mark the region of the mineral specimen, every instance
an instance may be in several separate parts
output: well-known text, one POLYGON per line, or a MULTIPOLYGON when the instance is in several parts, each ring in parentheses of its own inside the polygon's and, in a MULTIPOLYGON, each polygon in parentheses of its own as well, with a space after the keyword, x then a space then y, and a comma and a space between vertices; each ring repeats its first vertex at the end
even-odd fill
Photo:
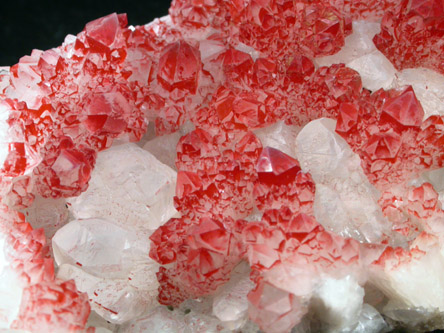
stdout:
POLYGON ((295 333, 310 332, 386 332, 398 327, 417 332, 444 328, 444 209, 444 85, 444 5, 441 0, 363 1, 335 0, 173 0, 169 15, 143 26, 127 26, 126 14, 111 14, 87 24, 77 36, 69 35, 61 47, 46 51, 35 50, 10 68, 0 67, 0 329, 16 332, 157 332, 164 333, 239 332, 295 333))

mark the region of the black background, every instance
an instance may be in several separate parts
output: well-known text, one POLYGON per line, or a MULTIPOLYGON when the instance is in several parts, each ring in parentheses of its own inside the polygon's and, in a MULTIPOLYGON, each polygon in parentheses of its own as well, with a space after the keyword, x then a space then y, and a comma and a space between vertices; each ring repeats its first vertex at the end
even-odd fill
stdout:
POLYGON ((108 0, 98 1, 76 0, 51 0, 47 1, 29 0, 2 0, 0 7, 0 66, 9 66, 17 63, 20 57, 30 54, 33 48, 44 50, 59 46, 67 34, 76 34, 81 31, 87 22, 114 12, 121 13, 128 13, 128 25, 140 25, 150 22, 155 18, 167 15, 171 0, 141 0, 108 0))

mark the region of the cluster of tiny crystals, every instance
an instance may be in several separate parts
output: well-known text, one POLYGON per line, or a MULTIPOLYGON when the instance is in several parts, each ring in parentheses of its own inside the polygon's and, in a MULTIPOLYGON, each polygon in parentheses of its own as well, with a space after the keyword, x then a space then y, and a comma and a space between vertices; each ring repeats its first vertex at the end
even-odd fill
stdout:
POLYGON ((316 333, 378 333, 400 328, 414 333, 444 328, 444 0, 172 0, 169 15, 142 26, 128 26, 126 14, 111 14, 86 24, 78 35, 68 35, 61 46, 47 51, 35 50, 12 67, 0 67, 0 332, 167 333, 316 333))

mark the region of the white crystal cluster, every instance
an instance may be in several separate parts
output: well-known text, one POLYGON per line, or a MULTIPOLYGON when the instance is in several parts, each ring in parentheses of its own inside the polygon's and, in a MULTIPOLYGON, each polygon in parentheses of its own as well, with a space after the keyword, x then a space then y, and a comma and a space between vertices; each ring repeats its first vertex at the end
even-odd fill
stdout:
POLYGON ((177 213, 173 205, 173 198, 175 191, 176 172, 160 162, 151 154, 135 144, 123 144, 115 146, 99 155, 88 190, 77 197, 68 200, 68 207, 75 219, 59 229, 52 239, 55 260, 59 268, 57 277, 65 280, 74 279, 79 290, 87 293, 91 301, 92 309, 108 321, 117 324, 121 324, 139 316, 157 305, 157 292, 158 284, 155 274, 158 269, 158 264, 148 257, 150 241, 149 237, 156 228, 164 223, 177 213))

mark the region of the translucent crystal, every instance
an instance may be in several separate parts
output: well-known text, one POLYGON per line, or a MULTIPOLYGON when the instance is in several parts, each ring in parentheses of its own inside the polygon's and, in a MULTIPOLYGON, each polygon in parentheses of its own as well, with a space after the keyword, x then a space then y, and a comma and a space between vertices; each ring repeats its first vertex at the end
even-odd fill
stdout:
POLYGON ((363 87, 373 91, 375 91, 381 88, 385 89, 390 88, 395 77, 396 70, 394 67, 386 57, 379 51, 376 50, 368 54, 362 56, 348 63, 347 66, 357 71, 361 75, 363 87))
POLYGON ((220 292, 213 298, 213 314, 223 323, 226 328, 233 330, 241 328, 245 323, 247 319, 248 302, 247 295, 253 286, 253 284, 249 277, 249 269, 241 264, 232 273, 230 281, 222 287, 220 292))
POLYGON ((57 263, 61 267, 58 274, 59 278, 75 280, 78 287, 81 291, 88 293, 89 297, 95 300, 93 307, 98 313, 114 323, 122 323, 135 317, 151 306, 156 303, 157 287, 155 276, 158 266, 148 257, 149 247, 148 234, 140 231, 127 230, 109 221, 101 219, 73 220, 62 228, 58 230, 53 239, 54 256, 57 263))
POLYGON ((371 279, 372 283, 380 289, 390 300, 385 309, 390 309, 407 310, 413 308, 421 309, 426 312, 443 312, 444 306, 443 300, 440 296, 444 289, 444 284, 441 277, 444 272, 444 260, 441 247, 436 237, 422 232, 413 242, 408 250, 397 248, 393 249, 389 248, 385 251, 379 260, 372 265, 372 270, 371 279), (432 271, 429 267, 433 267, 432 271))
POLYGON ((88 190, 77 197, 69 199, 70 209, 76 218, 84 218, 100 217, 109 218, 123 226, 124 225, 134 230, 154 230, 165 222, 176 213, 173 204, 173 198, 175 191, 175 180, 176 174, 172 169, 161 163, 148 152, 134 144, 127 144, 113 147, 99 154, 95 169, 92 175, 88 190))
POLYGON ((281 151, 286 154, 295 157, 295 148, 294 144, 296 139, 296 137, 299 132, 300 128, 296 126, 292 125, 287 125, 283 122, 278 122, 270 126, 259 129, 254 131, 255 135, 259 138, 264 148, 265 147, 271 147, 281 151))
POLYGON ((127 15, 114 13, 88 23, 80 34, 67 36, 62 46, 46 51, 35 50, 10 68, 0 67, 0 197, 5 206, 0 206, 0 329, 39 332, 132 332, 195 333, 240 331, 245 333, 378 332, 398 327, 420 332, 444 327, 444 269, 443 150, 444 134, 442 61, 444 8, 441 0, 296 1, 278 0, 256 1, 173 0, 169 15, 143 26, 127 27, 127 15))
POLYGON ((373 36, 380 31, 380 27, 378 23, 362 21, 355 21, 353 24, 353 33, 345 39, 345 44, 339 52, 333 55, 315 59, 319 65, 326 66, 339 63, 344 63, 349 67, 355 70, 361 75, 363 87, 373 91, 383 88, 386 89, 390 87, 395 77, 396 70, 390 62, 381 52, 377 50, 372 40, 373 36))
POLYGON ((46 236, 50 239, 60 227, 67 223, 69 213, 67 204, 65 199, 61 198, 57 199, 45 198, 37 196, 32 205, 24 210, 24 213, 28 222, 35 228, 44 228, 46 236))
POLYGON ((384 217, 378 204, 379 193, 369 182, 362 170, 359 157, 354 153, 345 141, 335 131, 336 121, 324 118, 313 121, 304 127, 299 134, 296 141, 297 155, 303 170, 311 174, 316 184, 316 189, 314 207, 314 213, 319 222, 328 229, 342 235, 355 238, 361 241, 372 242, 379 242, 383 240, 385 234, 390 232, 390 227, 384 217))
POLYGON ((128 284, 128 278, 124 279, 112 279, 100 278, 87 273, 77 266, 73 266, 69 264, 63 264, 59 269, 57 277, 63 280, 74 280, 78 289, 88 294, 90 300, 91 308, 99 314, 100 316, 113 323, 120 324, 139 316, 146 310, 153 306, 155 296, 146 291, 136 289, 128 284))
POLYGON ((76 265, 82 268, 84 271, 99 277, 110 278, 127 278, 131 270, 136 266, 151 261, 147 255, 149 248, 148 234, 141 232, 129 231, 108 220, 100 219, 85 219, 72 221, 57 231, 52 240, 55 260, 58 265, 67 264, 76 265))
POLYGON ((220 321, 210 315, 204 313, 201 311, 203 310, 192 306, 173 309, 169 309, 163 306, 159 306, 143 316, 131 322, 124 324, 119 331, 119 333, 142 333, 146 332, 173 333, 228 333, 232 331, 221 328, 220 321))

